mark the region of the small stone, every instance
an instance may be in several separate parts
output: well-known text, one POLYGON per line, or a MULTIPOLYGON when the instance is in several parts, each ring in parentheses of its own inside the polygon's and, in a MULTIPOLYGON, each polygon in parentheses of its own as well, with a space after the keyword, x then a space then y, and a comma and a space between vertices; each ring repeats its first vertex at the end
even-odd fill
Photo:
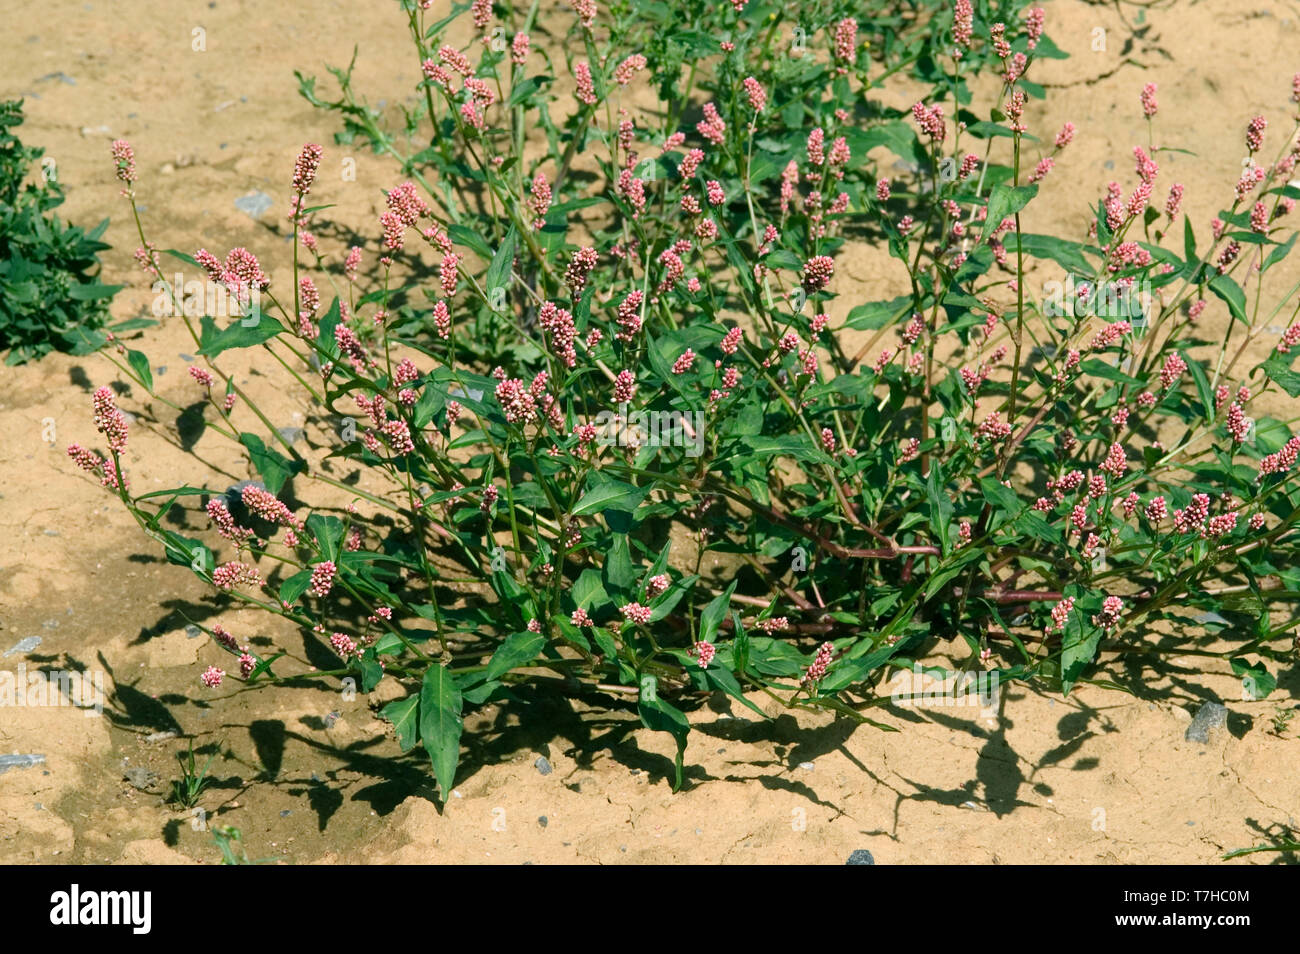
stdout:
POLYGON ((341 713, 338 711, 332 711, 324 717, 324 723, 327 728, 333 728, 334 726, 341 717, 341 713))
POLYGON ((234 205, 239 209, 254 219, 258 219, 270 209, 273 203, 271 197, 262 191, 255 191, 234 200, 234 205))
POLYGON ((167 371, 167 365, 161 365, 163 366, 158 366, 154 369, 154 373, 160 376, 165 375, 167 371))
POLYGON ((197 625, 189 624, 184 629, 187 638, 194 639, 202 635, 202 630, 197 625))
POLYGON ((188 362, 192 362, 196 361, 195 356, 183 353, 179 353, 178 356, 184 361, 188 362))
POLYGON ((37 648, 42 642, 41 636, 30 636, 21 640, 3 654, 6 658, 13 655, 21 654, 25 654, 37 648))
POLYGON ((281 818, 286 818, 292 814, 292 810, 286 809, 281 810, 279 814, 281 818))
POLYGON ((538 817, 538 823, 542 828, 546 828, 548 825, 548 820, 547 816, 543 815, 538 817))
POLYGON ((43 629, 52 630, 57 628, 59 624, 56 619, 49 619, 42 623, 43 629))
POLYGON ((176 738, 178 734, 175 730, 166 730, 150 734, 145 737, 145 742, 151 744, 156 744, 156 743, 176 738))
POLYGON ((0 775, 12 768, 29 768, 39 765, 45 764, 46 758, 45 754, 21 754, 16 753, 9 755, 0 755, 0 775))
POLYGON ((845 863, 847 865, 874 865, 875 861, 869 850, 863 849, 857 849, 852 852, 845 863))
POLYGON ((815 770, 815 762, 801 762, 798 766, 799 768, 807 771, 811 771, 815 770))
POLYGON ((159 778, 158 774, 144 767, 134 767, 126 770, 123 775, 127 782, 138 790, 147 791, 157 784, 159 778))
POLYGON ((51 529, 47 529, 43 531, 44 535, 52 537, 57 537, 61 534, 56 530, 51 529))
POLYGON ((304 429, 300 427, 286 427, 279 429, 279 433, 283 439, 291 445, 296 443, 302 439, 304 435, 304 429))
POLYGON ((546 776, 552 774, 553 769, 546 756, 540 756, 534 761, 534 766, 541 775, 546 776))
POLYGON ((1185 734, 1185 739, 1192 742, 1205 743, 1209 742, 1209 735, 1212 730, 1224 726, 1227 720, 1228 710, 1222 704, 1215 702, 1206 702, 1199 708, 1185 734))

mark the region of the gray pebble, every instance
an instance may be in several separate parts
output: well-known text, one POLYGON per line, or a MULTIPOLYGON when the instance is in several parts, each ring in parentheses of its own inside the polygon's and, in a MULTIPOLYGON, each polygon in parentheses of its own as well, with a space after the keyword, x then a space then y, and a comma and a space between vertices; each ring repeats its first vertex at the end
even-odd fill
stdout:
POLYGON ((272 197, 259 190, 234 200, 234 204, 239 210, 244 212, 254 219, 258 219, 272 207, 272 197))
POLYGON ((21 654, 25 654, 35 649, 41 644, 42 640, 41 636, 29 636, 21 640, 3 654, 6 658, 13 655, 21 654))
POLYGON ((165 375, 167 371, 167 366, 163 365, 164 366, 159 366, 154 369, 154 373, 160 376, 165 375))
POLYGON ((302 439, 304 434, 304 429, 299 427, 288 427, 279 429, 279 433, 283 439, 292 445, 302 439))
POLYGON ((327 728, 333 728, 334 726, 341 717, 341 713, 338 711, 332 711, 324 717, 324 723, 327 728))
POLYGON ((196 360, 194 356, 187 354, 183 353, 179 353, 179 357, 184 361, 189 362, 193 362, 196 360))
POLYGON ((193 624, 190 624, 185 627, 185 631, 187 638, 194 639, 202 635, 202 630, 197 626, 193 624))
POLYGON ((292 814, 292 810, 287 809, 279 811, 280 817, 283 818, 290 816, 292 814))
POLYGON ((540 756, 534 761, 534 766, 541 775, 545 776, 551 774, 553 770, 551 765, 545 756, 540 756))
POLYGON ((155 786, 159 778, 158 774, 146 768, 137 766, 126 770, 123 775, 127 782, 139 790, 146 791, 155 786))
POLYGON ((1199 708, 1185 734, 1185 740, 1201 743, 1208 743, 1210 731, 1226 724, 1228 710, 1222 704, 1215 702, 1206 702, 1199 708))
POLYGON ((151 744, 156 744, 156 743, 176 738, 178 734, 175 730, 166 730, 154 733, 145 737, 145 742, 151 744))
POLYGON ((857 849, 852 852, 845 863, 847 865, 874 865, 875 861, 869 850, 861 849, 857 849))
POLYGON ((49 630, 56 629, 59 625, 57 619, 50 619, 43 622, 43 628, 49 630))
POLYGON ((546 828, 548 824, 548 820, 547 816, 543 815, 544 816, 539 816, 538 821, 539 824, 542 828, 546 828))

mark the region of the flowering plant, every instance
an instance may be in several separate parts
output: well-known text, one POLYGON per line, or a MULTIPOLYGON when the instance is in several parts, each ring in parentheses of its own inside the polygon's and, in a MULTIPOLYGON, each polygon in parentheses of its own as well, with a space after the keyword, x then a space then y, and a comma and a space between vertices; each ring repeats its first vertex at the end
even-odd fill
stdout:
MULTIPOLYGON (((1262 401, 1300 396, 1295 315, 1258 364, 1248 367, 1288 297, 1269 312, 1263 280, 1296 243, 1282 230, 1300 192, 1287 183, 1300 151, 1291 138, 1266 162, 1262 118, 1244 128, 1248 163, 1207 238, 1180 216, 1181 185, 1155 199, 1162 146, 1136 145, 1132 189, 1111 182, 1079 242, 1021 230, 1043 181, 1076 129, 1033 138, 1025 115, 1037 59, 1063 56, 1045 34, 1042 9, 960 0, 950 8, 824 3, 797 13, 778 3, 597 4, 580 0, 550 25, 551 46, 535 42, 537 10, 477 1, 436 20, 425 2, 400 4, 421 62, 420 100, 393 134, 340 68, 334 101, 300 74, 302 95, 342 118, 341 143, 363 141, 401 166, 377 226, 379 247, 327 250, 315 235, 324 149, 304 146, 292 175, 293 274, 273 283, 251 251, 172 253, 240 303, 228 326, 175 304, 203 359, 190 384, 212 394, 208 428, 241 444, 259 481, 227 492, 188 486, 134 495, 122 462, 128 427, 109 387, 95 392, 95 421, 110 451, 69 450, 134 512, 141 528, 224 596, 288 619, 331 644, 340 664, 317 678, 397 679, 411 691, 383 708, 403 752, 424 745, 445 798, 455 778, 464 715, 525 680, 555 678, 566 691, 634 700, 643 723, 674 736, 679 787, 693 704, 719 690, 761 714, 751 695, 860 720, 890 700, 884 681, 947 639, 969 650, 965 665, 1070 691, 1104 654, 1183 650, 1189 610, 1246 611, 1252 628, 1225 653, 1259 697, 1268 693, 1295 620, 1272 610, 1299 593, 1295 422, 1266 415, 1262 401), (302 391, 327 454, 301 454, 221 366, 227 351, 260 347, 302 391), (848 303, 840 290, 845 250, 874 241, 896 261, 897 298, 848 303), (214 531, 204 542, 163 526, 171 509, 196 499, 214 531), (887 109, 864 94, 904 80, 925 92, 911 109, 887 109), (971 107, 977 87, 993 98, 980 117, 971 107)), ((249 683, 286 676, 218 625, 211 632, 249 683)), ((117 368, 160 402, 145 356, 116 341, 117 368)), ((175 298, 154 250, 141 233, 140 264, 175 298)), ((134 203, 134 155, 117 143, 118 170, 134 203)), ((1156 90, 1149 85, 1137 101, 1156 129, 1156 90)), ((227 674, 212 663, 201 681, 217 689, 227 674)))

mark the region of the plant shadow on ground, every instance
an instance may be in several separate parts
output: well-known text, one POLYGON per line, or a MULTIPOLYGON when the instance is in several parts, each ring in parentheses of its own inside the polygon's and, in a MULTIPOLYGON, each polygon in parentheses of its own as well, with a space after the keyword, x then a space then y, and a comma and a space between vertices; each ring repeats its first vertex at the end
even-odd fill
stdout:
MULTIPOLYGON (((1020 808, 1037 807, 1025 789, 1049 798, 1055 790, 1039 777, 1045 769, 1066 765, 1091 738, 1119 731, 1104 709, 1069 698, 1055 729, 1060 742, 1033 761, 1015 751, 1007 735, 1016 726, 1007 708, 1031 693, 1060 697, 1014 682, 1004 686, 996 725, 982 724, 978 711, 888 706, 891 717, 913 723, 931 722, 950 731, 957 745, 978 752, 971 777, 959 786, 944 787, 891 770, 879 771, 855 756, 847 744, 855 731, 877 732, 842 718, 817 727, 802 726, 790 712, 765 721, 755 715, 733 716, 730 700, 721 695, 677 701, 692 713, 693 735, 684 766, 684 791, 712 782, 757 782, 769 791, 786 791, 843 816, 845 809, 817 791, 816 776, 798 773, 798 766, 837 751, 865 776, 897 796, 891 827, 870 832, 897 840, 900 808, 907 801, 989 811, 1000 819, 1020 808), (741 758, 727 763, 731 771, 716 774, 702 765, 704 747, 720 744, 715 754, 723 755, 728 741, 770 748, 772 759, 741 758)), ((300 728, 254 710, 250 719, 200 729, 194 737, 225 738, 225 758, 215 766, 209 789, 232 793, 210 815, 217 819, 233 800, 264 786, 307 803, 321 833, 349 801, 363 803, 378 816, 386 816, 413 795, 442 808, 424 749, 399 754, 391 734, 338 744, 329 741, 330 716, 300 715, 300 728), (230 763, 247 765, 248 773, 227 774, 230 763), (307 762, 319 765, 326 760, 320 772, 302 769, 307 762)), ((513 685, 509 705, 482 708, 468 715, 457 785, 467 784, 485 767, 559 753, 572 761, 573 770, 560 780, 574 791, 584 790, 575 775, 609 759, 655 784, 670 785, 674 774, 671 756, 641 748, 635 735, 642 727, 633 701, 597 693, 572 695, 557 684, 513 685)), ((1138 700, 1194 707, 1217 697, 1196 679, 1198 670, 1153 654, 1113 661, 1103 674, 1138 700)), ((152 695, 117 679, 102 654, 98 663, 114 678, 105 713, 114 728, 137 734, 171 731, 186 739, 176 706, 214 710, 210 703, 178 694, 152 695)), ((139 643, 170 629, 179 611, 188 619, 205 620, 219 609, 178 603, 163 620, 141 632, 139 643)), ((300 662, 325 669, 338 662, 316 636, 304 635, 300 662)), ((1283 844, 1295 835, 1284 825, 1251 823, 1265 842, 1283 844)), ((324 683, 288 679, 283 687, 337 699, 337 689, 324 683)), ((1254 725, 1250 715, 1231 711, 1226 729, 1239 739, 1254 725)), ((1300 693, 1300 677, 1284 673, 1275 692, 1295 700, 1300 693)), ((1068 769, 1087 772, 1101 767, 1096 758, 1077 758, 1068 769)), ((178 837, 174 819, 165 825, 164 839, 178 837)), ((1292 853, 1282 851, 1275 863, 1293 862, 1292 853)), ((1171 646, 1187 646, 1189 641, 1168 639, 1171 646)), ((70 659, 62 668, 83 668, 70 659)))

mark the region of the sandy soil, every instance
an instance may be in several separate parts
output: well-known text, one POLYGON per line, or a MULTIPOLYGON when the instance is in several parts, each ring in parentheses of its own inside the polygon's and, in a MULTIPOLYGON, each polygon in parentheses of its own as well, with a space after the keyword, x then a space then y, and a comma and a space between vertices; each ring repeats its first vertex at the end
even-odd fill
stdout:
MULTIPOLYGON (((1295 705, 1300 682, 1288 673, 1270 700, 1247 703, 1225 663, 1194 656, 1167 658, 1161 667, 1115 666, 1107 674, 1130 692, 1083 688, 1064 701, 1014 686, 1003 693, 995 718, 971 709, 889 709, 879 718, 899 733, 772 710, 770 722, 719 700, 697 713, 685 790, 671 795, 669 739, 640 729, 634 711, 593 711, 579 702, 529 690, 511 711, 489 708, 470 719, 459 786, 444 810, 434 806, 424 757, 400 758, 389 727, 372 713, 383 698, 347 697, 323 687, 197 695, 198 667, 222 660, 206 636, 188 637, 189 620, 279 641, 303 668, 316 662, 313 646, 244 612, 224 610, 188 572, 163 562, 121 507, 71 467, 62 448, 91 436, 89 391, 118 377, 106 357, 56 357, 0 374, 0 653, 34 635, 40 646, 0 657, 0 666, 103 670, 108 700, 101 718, 66 708, 0 709, 0 753, 42 753, 45 763, 0 773, 0 862, 215 862, 220 855, 204 823, 238 826, 250 858, 311 862, 843 862, 853 849, 869 849, 879 863, 1214 862, 1226 851, 1295 834, 1300 807, 1295 728, 1282 739, 1267 732, 1276 704, 1295 705), (220 750, 200 818, 171 810, 161 799, 189 737, 220 750), (1200 745, 1183 739, 1193 710, 1216 698, 1230 707, 1229 723, 1200 745)), ((335 124, 297 97, 294 68, 325 77, 324 64, 344 64, 358 45, 357 84, 376 98, 414 85, 418 66, 392 10, 361 17, 354 3, 231 2, 159 5, 140 1, 41 4, 0 0, 6 26, 0 96, 26 96, 25 140, 48 148, 69 196, 61 214, 87 224, 112 215, 105 279, 130 285, 114 301, 115 318, 147 314, 153 296, 130 260, 137 241, 112 176, 107 143, 119 135, 135 143, 146 229, 161 248, 252 247, 272 273, 284 273, 290 252, 283 227, 292 161, 303 141, 332 142, 335 124), (255 189, 271 194, 275 205, 255 223, 233 201, 255 189), (192 49, 194 28, 205 30, 206 51, 192 49)), ((1299 14, 1288 4, 1217 1, 1164 6, 1127 25, 1110 5, 1050 3, 1048 31, 1073 59, 1046 65, 1036 79, 1060 87, 1031 113, 1031 127, 1047 139, 1068 118, 1079 134, 1051 177, 1025 231, 1082 233, 1090 202, 1111 178, 1131 179, 1131 145, 1147 141, 1136 98, 1143 81, 1160 82, 1160 135, 1198 154, 1162 160, 1188 190, 1185 205, 1201 233, 1239 172, 1245 119, 1260 111, 1283 136, 1299 14), (1093 50, 1097 27, 1106 30, 1106 51, 1093 50)), ((136 489, 251 476, 216 442, 204 437, 190 455, 175 439, 174 410, 127 391, 121 403, 138 416, 127 462, 136 489)), ((354 228, 370 237, 393 167, 361 150, 330 146, 325 170, 355 159, 356 182, 322 172, 320 192, 340 230, 321 237, 335 255, 354 228)), ((184 371, 194 347, 183 328, 168 322, 133 342, 152 357, 161 395, 183 406, 194 398, 184 371)), ((846 258, 840 307, 897 294, 899 275, 880 252, 858 248, 846 258)), ((306 404, 283 394, 251 364, 228 363, 281 427, 318 426, 306 404)), ((1217 300, 1205 320, 1223 320, 1217 300)))

